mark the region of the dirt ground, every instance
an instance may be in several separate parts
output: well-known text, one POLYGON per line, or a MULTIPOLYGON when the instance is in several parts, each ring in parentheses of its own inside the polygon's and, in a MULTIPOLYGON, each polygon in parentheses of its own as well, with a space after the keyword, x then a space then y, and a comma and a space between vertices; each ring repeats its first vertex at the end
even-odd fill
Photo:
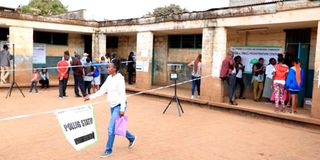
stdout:
MULTIPOLYGON (((124 138, 116 137, 113 155, 109 159, 120 160, 187 160, 191 159, 204 160, 315 160, 320 160, 320 131, 307 129, 277 122, 268 121, 226 112, 212 110, 183 102, 185 113, 182 117, 178 117, 176 106, 172 105, 164 116, 162 112, 169 100, 139 95, 128 97, 129 130, 139 138, 133 150, 127 150, 128 141, 124 138)), ((82 98, 75 98, 71 86, 66 93, 70 96, 64 99, 58 99, 58 89, 54 88, 45 91, 41 89, 40 94, 29 94, 24 90, 27 97, 23 98, 16 89, 11 97, 5 100, 7 90, 0 90, 0 99, 1 103, 0 114, 0 119, 19 115, 34 114, 34 116, 6 121, 0 121, 0 160, 87 160, 102 159, 98 157, 104 149, 107 138, 107 126, 110 115, 109 108, 106 103, 101 103, 95 106, 96 117, 99 139, 97 143, 81 151, 75 151, 65 138, 62 133, 55 115, 51 113, 37 114, 58 109, 71 107, 84 104, 82 98)), ((89 103, 105 100, 105 97, 101 97, 89 103)))

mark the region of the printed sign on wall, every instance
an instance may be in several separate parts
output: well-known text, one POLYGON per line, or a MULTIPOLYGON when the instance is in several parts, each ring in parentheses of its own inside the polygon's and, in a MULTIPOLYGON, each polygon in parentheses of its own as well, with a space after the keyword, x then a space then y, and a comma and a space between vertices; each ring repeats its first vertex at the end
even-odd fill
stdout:
POLYGON ((94 113, 94 107, 91 105, 85 105, 81 106, 72 108, 64 109, 56 111, 56 115, 60 126, 67 140, 76 150, 80 150, 87 147, 92 144, 96 143, 98 138, 97 132, 96 129, 94 113))
POLYGON ((33 47, 33 64, 46 64, 46 45, 44 44, 34 44, 33 47))
POLYGON ((245 69, 244 73, 252 73, 252 68, 254 64, 258 62, 258 59, 262 57, 265 61, 264 62, 266 66, 269 62, 270 57, 271 58, 275 58, 277 61, 278 54, 282 54, 282 49, 281 47, 273 46, 270 47, 266 46, 256 47, 258 46, 241 46, 239 47, 232 47, 231 50, 234 54, 234 57, 239 55, 242 59, 242 63, 245 67, 245 69))

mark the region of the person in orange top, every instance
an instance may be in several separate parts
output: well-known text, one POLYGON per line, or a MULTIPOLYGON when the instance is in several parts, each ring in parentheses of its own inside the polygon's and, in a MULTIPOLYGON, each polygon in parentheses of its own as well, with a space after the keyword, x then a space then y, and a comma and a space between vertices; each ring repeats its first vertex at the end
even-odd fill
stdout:
POLYGON ((40 75, 39 74, 36 68, 35 70, 34 68, 33 72, 31 82, 29 93, 32 93, 32 90, 35 89, 35 93, 38 93, 37 84, 39 80, 40 75))
POLYGON ((59 61, 57 64, 57 68, 59 81, 59 98, 67 97, 66 94, 66 88, 69 75, 68 74, 69 63, 68 62, 70 56, 69 51, 65 51, 64 54, 64 59, 59 61))
POLYGON ((286 108, 284 102, 285 101, 284 96, 284 92, 286 80, 287 74, 289 69, 287 65, 283 64, 284 59, 283 56, 282 54, 278 55, 278 65, 277 63, 274 67, 273 75, 274 73, 273 80, 273 92, 275 99, 275 112, 278 112, 279 110, 279 101, 281 102, 283 109, 282 107, 282 112, 286 112, 286 108))

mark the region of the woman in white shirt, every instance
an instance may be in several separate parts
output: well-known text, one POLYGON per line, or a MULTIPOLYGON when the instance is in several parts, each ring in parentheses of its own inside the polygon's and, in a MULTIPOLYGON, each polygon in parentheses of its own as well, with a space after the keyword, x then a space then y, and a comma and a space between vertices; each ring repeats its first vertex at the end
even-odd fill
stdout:
MULTIPOLYGON (((94 99, 107 93, 107 102, 108 102, 111 109, 111 117, 109 122, 108 133, 108 141, 106 145, 106 148, 104 152, 100 157, 104 158, 105 157, 109 157, 112 153, 112 149, 114 141, 115 136, 114 131, 115 131, 115 127, 116 117, 120 115, 120 116, 124 116, 126 105, 125 83, 124 78, 119 72, 120 66, 120 61, 117 59, 113 59, 111 63, 108 66, 108 70, 109 76, 108 76, 106 81, 105 82, 98 91, 94 94, 86 96, 84 100, 86 101, 89 100, 94 99)), ((129 141, 129 145, 128 148, 131 149, 137 139, 134 135, 127 131, 126 133, 126 137, 129 141)))
POLYGON ((266 68, 266 72, 265 70, 266 77, 264 87, 263 93, 262 97, 268 99, 266 100, 270 101, 272 93, 272 87, 273 83, 272 85, 273 78, 274 64, 275 66, 276 62, 275 58, 270 58, 269 61, 269 63, 267 67, 266 68))
POLYGON ((195 90, 195 89, 197 86, 198 98, 200 98, 200 92, 201 76, 201 54, 199 54, 195 60, 188 64, 188 66, 191 68, 192 67, 192 96, 191 98, 195 98, 194 94, 195 90))

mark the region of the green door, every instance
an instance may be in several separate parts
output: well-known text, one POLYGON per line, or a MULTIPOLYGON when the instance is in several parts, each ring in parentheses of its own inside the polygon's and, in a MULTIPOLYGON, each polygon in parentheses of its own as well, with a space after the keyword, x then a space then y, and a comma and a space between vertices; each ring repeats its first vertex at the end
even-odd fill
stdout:
POLYGON ((307 28, 308 29, 301 29, 285 30, 286 34, 286 54, 291 54, 293 58, 298 58, 300 59, 301 67, 304 71, 305 75, 304 76, 304 82, 303 86, 304 90, 303 91, 299 93, 299 106, 302 107, 304 102, 304 97, 312 98, 313 76, 313 70, 309 70, 309 58, 310 48, 311 30, 307 28))
POLYGON ((309 79, 308 78, 309 54, 310 44, 303 44, 299 43, 299 48, 298 57, 300 60, 301 68, 303 69, 305 74, 304 75, 304 89, 303 91, 299 93, 299 106, 303 106, 305 96, 306 98, 308 94, 309 96, 311 91, 311 95, 312 93, 312 87, 310 91, 309 89, 310 84, 308 84, 309 79), (308 93, 309 91, 309 94, 308 93))

